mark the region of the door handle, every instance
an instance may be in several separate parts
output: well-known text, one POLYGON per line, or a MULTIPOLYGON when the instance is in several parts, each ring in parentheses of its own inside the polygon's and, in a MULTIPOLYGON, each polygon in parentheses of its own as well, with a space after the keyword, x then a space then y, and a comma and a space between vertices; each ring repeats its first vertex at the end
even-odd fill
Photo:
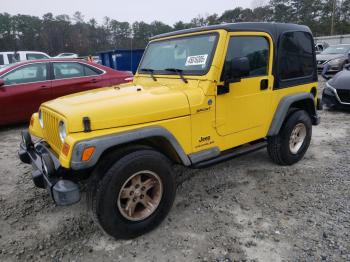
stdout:
POLYGON ((267 90, 269 86, 269 82, 268 79, 263 79, 262 81, 261 79, 260 86, 260 90, 267 90))
POLYGON ((89 82, 93 83, 97 83, 99 81, 97 79, 93 79, 89 82))
POLYGON ((40 88, 41 90, 50 89, 50 86, 44 85, 40 86, 40 88))

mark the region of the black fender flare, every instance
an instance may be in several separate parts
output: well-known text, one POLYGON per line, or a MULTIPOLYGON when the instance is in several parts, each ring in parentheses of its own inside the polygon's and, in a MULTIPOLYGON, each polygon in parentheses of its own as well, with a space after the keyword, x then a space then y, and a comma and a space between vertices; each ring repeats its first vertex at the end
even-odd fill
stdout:
POLYGON ((168 130, 162 127, 158 126, 153 126, 115 134, 99 137, 94 138, 90 140, 81 141, 77 143, 74 147, 72 155, 71 166, 72 170, 80 170, 89 168, 95 166, 99 160, 102 154, 108 149, 116 146, 139 141, 143 139, 157 137, 161 137, 167 140, 173 148, 178 155, 179 158, 184 165, 187 166, 192 165, 190 160, 177 140, 168 130), (90 147, 95 147, 95 150, 92 156, 88 161, 84 162, 81 161, 82 154, 84 149, 90 147))
POLYGON ((314 125, 317 125, 319 122, 319 117, 318 117, 316 108, 315 104, 315 100, 314 96, 310 93, 301 93, 290 95, 287 96, 282 99, 281 100, 278 106, 268 132, 268 136, 273 136, 278 134, 286 117, 288 116, 289 109, 290 109, 293 103, 300 101, 307 101, 307 110, 306 110, 310 115, 311 118, 314 125), (311 104, 312 106, 309 105, 311 104))

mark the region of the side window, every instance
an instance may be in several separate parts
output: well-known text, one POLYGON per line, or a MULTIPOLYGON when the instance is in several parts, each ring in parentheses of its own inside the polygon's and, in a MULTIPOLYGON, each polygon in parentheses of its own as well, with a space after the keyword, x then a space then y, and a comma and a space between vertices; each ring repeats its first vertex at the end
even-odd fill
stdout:
POLYGON ((4 65, 4 58, 2 54, 0 54, 0 65, 4 65))
POLYGON ((5 80, 5 85, 21 84, 34 82, 45 81, 47 80, 47 68, 45 63, 40 63, 36 64, 33 64, 25 66, 22 67, 10 72, 4 76, 3 75, 4 82, 5 80))
POLYGON ((7 54, 8 60, 10 64, 13 63, 20 61, 20 58, 18 53, 14 54, 7 54))
POLYGON ((55 79, 64 79, 68 78, 81 77, 85 76, 84 70, 84 66, 79 63, 73 63, 71 62, 67 63, 61 62, 63 63, 53 63, 54 75, 55 79))
POLYGON ((49 58, 47 56, 43 54, 33 53, 30 53, 26 54, 27 61, 28 60, 34 60, 41 59, 45 59, 49 58))
POLYGON ((89 67, 89 66, 84 65, 83 68, 84 66, 84 70, 85 76, 92 76, 102 74, 103 72, 97 69, 89 67))
POLYGON ((223 73, 221 79, 224 80, 228 70, 230 70, 230 66, 231 61, 235 58, 240 58, 245 57, 249 59, 250 68, 249 77, 262 76, 268 74, 269 49, 269 44, 267 39, 261 36, 233 36, 230 40, 226 56, 225 61, 223 73))
POLYGON ((314 62, 312 40, 311 35, 307 33, 303 32, 288 32, 283 35, 279 45, 279 57, 278 61, 279 67, 279 75, 282 80, 286 80, 290 79, 303 77, 307 77, 312 75, 314 71, 314 62))

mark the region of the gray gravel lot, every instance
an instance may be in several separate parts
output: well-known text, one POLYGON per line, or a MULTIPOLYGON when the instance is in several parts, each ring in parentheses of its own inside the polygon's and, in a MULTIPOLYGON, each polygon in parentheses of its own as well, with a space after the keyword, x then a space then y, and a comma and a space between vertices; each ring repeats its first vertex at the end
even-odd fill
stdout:
POLYGON ((206 169, 197 170, 175 167, 179 176, 179 184, 176 201, 168 218, 155 231, 131 241, 116 241, 103 234, 90 218, 84 198, 79 204, 69 207, 56 207, 48 197, 46 191, 35 188, 31 180, 31 167, 20 163, 16 155, 20 137, 20 132, 25 126, 10 127, 0 130, 0 261, 153 261, 346 261, 350 260, 350 112, 324 110, 321 114, 322 122, 320 126, 314 127, 312 144, 304 159, 299 163, 291 167, 283 167, 273 164, 264 150, 240 157, 206 169))

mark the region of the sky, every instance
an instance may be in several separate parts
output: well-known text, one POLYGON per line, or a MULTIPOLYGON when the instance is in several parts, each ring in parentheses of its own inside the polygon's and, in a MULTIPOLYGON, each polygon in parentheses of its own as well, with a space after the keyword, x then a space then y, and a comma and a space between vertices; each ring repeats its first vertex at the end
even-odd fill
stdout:
POLYGON ((79 11, 84 15, 85 21, 93 17, 99 22, 103 22, 103 17, 107 16, 118 21, 125 21, 132 22, 141 20, 149 23, 155 20, 161 21, 172 26, 177 21, 181 20, 185 22, 189 22, 193 18, 199 15, 203 15, 216 13, 221 14, 226 10, 240 6, 246 8, 251 8, 264 2, 264 0, 172 0, 126 0, 122 1, 114 0, 101 0, 99 1, 85 0, 0 0, 0 12, 6 12, 12 15, 19 14, 25 14, 37 16, 41 16, 46 13, 51 12, 55 15, 66 14, 72 16, 75 11, 79 11))

